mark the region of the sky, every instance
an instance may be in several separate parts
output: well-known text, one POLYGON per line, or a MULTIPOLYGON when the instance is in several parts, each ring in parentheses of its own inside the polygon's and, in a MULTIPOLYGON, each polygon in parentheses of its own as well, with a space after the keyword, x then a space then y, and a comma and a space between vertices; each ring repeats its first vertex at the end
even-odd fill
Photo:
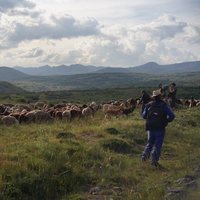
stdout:
POLYGON ((149 62, 156 62, 160 64, 167 64, 200 60, 200 0, 113 0, 40 0, 0 0, 0 66, 18 66, 31 67, 47 65, 54 66, 76 64, 118 67, 130 67, 140 65, 149 62))

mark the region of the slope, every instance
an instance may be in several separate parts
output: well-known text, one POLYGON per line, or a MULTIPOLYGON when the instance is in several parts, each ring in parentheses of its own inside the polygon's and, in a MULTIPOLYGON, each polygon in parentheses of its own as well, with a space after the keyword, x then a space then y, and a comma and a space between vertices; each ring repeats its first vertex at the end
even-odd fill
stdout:
POLYGON ((27 78, 30 76, 24 73, 19 71, 12 68, 6 67, 0 67, 0 81, 10 81, 21 80, 25 78, 27 78))
POLYGON ((0 81, 0 94, 12 94, 10 93, 14 94, 26 92, 24 90, 18 87, 17 87, 10 83, 2 81, 0 81))

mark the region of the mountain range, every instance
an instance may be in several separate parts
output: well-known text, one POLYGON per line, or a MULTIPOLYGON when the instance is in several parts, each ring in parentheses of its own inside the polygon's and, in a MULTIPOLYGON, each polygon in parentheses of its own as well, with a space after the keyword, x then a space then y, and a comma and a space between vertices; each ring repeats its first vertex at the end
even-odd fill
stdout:
POLYGON ((150 86, 153 87, 157 87, 159 83, 168 84, 172 82, 176 82, 180 86, 200 87, 200 61, 196 61, 194 62, 188 62, 170 65, 159 65, 153 62, 147 63, 143 65, 135 67, 125 68, 101 67, 88 66, 78 65, 64 66, 53 67, 47 66, 35 68, 26 68, 18 67, 14 68, 4 67, 0 67, 0 81, 6 81, 11 83, 28 91, 34 91, 71 90, 82 89, 80 90, 91 89, 100 89, 122 87, 120 88, 132 86, 137 87, 146 87, 150 86))
POLYGON ((97 71, 101 69, 103 69, 103 67, 89 66, 79 64, 76 64, 68 66, 64 65, 56 66, 51 66, 47 65, 39 67, 22 67, 18 66, 13 68, 24 73, 35 76, 43 76, 60 75, 68 75, 83 74, 92 73, 97 71))
POLYGON ((170 74, 188 72, 196 72, 200 71, 200 61, 194 61, 192 62, 186 62, 173 64, 165 65, 160 65, 154 62, 150 62, 143 65, 132 67, 123 68, 121 67, 106 67, 86 66, 78 64, 71 65, 67 66, 66 65, 62 65, 55 67, 48 66, 48 65, 40 67, 15 67, 13 68, 29 75, 45 76, 54 75, 73 75, 77 74, 98 73, 143 73, 156 75, 165 74, 170 74))

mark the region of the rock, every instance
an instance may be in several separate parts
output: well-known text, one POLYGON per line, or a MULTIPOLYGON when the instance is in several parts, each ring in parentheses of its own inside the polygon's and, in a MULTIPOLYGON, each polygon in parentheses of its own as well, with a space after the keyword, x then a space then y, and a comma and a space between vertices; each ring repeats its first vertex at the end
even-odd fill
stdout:
POLYGON ((167 193, 165 196, 165 199, 168 200, 176 200, 180 198, 184 195, 185 191, 183 188, 168 188, 167 193))
POLYGON ((100 191, 100 187, 96 186, 96 187, 91 188, 89 192, 89 193, 93 195, 97 195, 100 191))
POLYGON ((177 188, 179 189, 175 188, 168 189, 168 192, 171 193, 180 193, 184 191, 183 188, 177 188))
POLYGON ((197 183, 195 179, 195 177, 188 175, 175 181, 175 183, 176 183, 183 186, 187 188, 190 187, 197 187, 197 183))

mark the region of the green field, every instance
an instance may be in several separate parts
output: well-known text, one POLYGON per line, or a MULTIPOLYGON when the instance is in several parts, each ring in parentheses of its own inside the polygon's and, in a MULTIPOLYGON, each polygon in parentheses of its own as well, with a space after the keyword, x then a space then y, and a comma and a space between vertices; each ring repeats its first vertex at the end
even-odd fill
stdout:
POLYGON ((140 155, 143 150, 146 140, 146 134, 144 130, 144 120, 142 120, 137 109, 134 112, 129 118, 121 117, 117 119, 114 118, 110 121, 106 121, 101 111, 98 112, 93 119, 83 119, 66 123, 59 121, 49 124, 40 124, 22 125, 15 127, 6 127, 0 124, 0 199, 5 200, 23 199, 44 200, 54 199, 71 200, 103 199, 152 200, 163 199, 167 192, 167 188, 183 188, 186 186, 176 183, 175 181, 186 176, 197 177, 196 170, 199 166, 200 152, 199 140, 200 142, 199 108, 188 110, 184 109, 175 111, 177 119, 168 126, 160 163, 164 167, 161 169, 153 169, 148 162, 144 164, 140 162, 140 155))
MULTIPOLYGON (((49 103, 56 103, 65 102, 78 103, 82 104, 83 103, 87 103, 92 101, 96 101, 97 103, 101 103, 106 101, 123 99, 125 100, 129 98, 137 98, 141 96, 141 92, 142 90, 146 90, 149 94, 152 94, 152 91, 157 88, 155 87, 129 87, 125 88, 115 88, 107 89, 85 90, 79 90, 61 91, 35 92, 23 92, 19 94, 15 94, 3 93, 0 94, 0 103, 33 103, 37 101, 43 101, 49 103)), ((200 97, 200 87, 178 87, 177 98, 183 98, 183 99, 187 98, 187 99, 193 96, 197 99, 199 99, 200 97)))

